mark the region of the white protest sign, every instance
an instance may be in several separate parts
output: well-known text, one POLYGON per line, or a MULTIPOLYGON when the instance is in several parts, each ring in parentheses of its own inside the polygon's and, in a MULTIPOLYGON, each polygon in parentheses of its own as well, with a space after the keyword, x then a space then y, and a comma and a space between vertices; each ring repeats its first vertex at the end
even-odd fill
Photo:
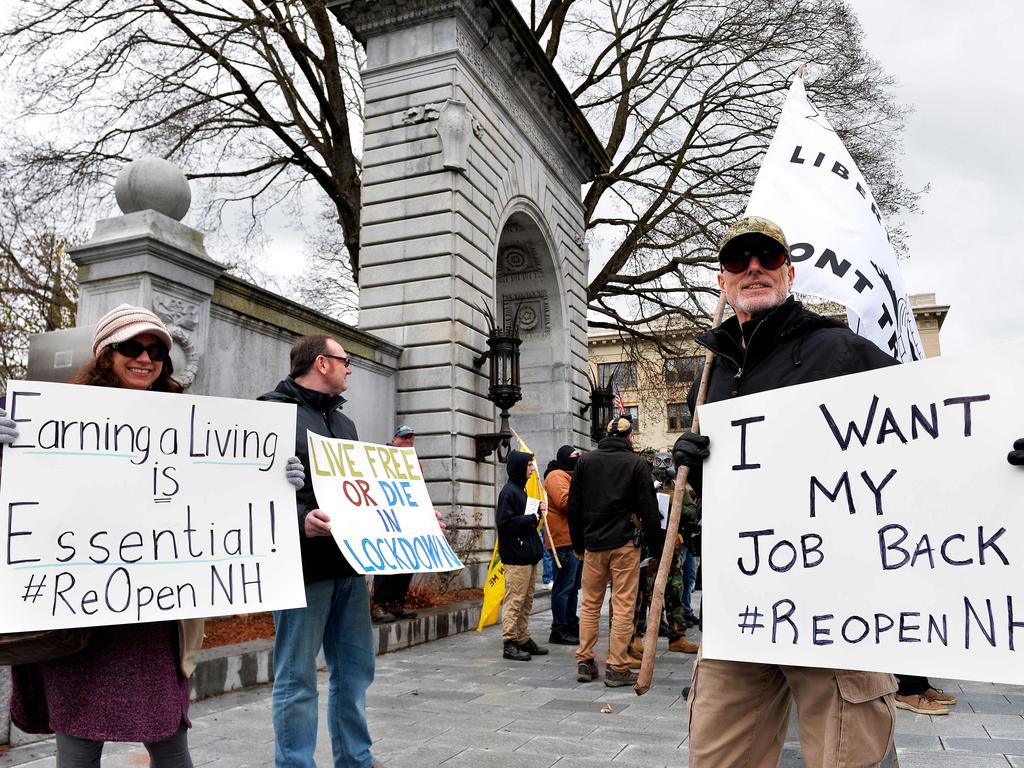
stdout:
POLYGON ((711 458, 705 463, 703 479, 704 656, 715 658, 1024 684, 1024 665, 1015 654, 1024 648, 1024 470, 1005 461, 1015 439, 1024 436, 1024 342, 1012 345, 795 386, 700 407, 701 432, 710 436, 711 458))
POLYGON ((761 216, 776 222, 787 236, 796 273, 794 290, 840 302, 848 308, 851 328, 903 362, 923 359, 922 347, 905 287, 882 216, 861 173, 827 119, 810 102, 799 75, 793 81, 775 133, 763 160, 745 214, 761 216))
POLYGON ((360 573, 406 573, 451 571, 464 567, 442 533, 433 509, 414 449, 337 439, 307 433, 314 492, 319 505, 330 517, 332 535, 346 560, 360 573))
POLYGON ((0 493, 0 632, 132 623, 282 609, 305 606, 294 491, 285 478, 284 463, 294 453, 295 413, 293 405, 28 381, 9 381, 6 408, 19 427, 18 442, 4 449, 0 493))

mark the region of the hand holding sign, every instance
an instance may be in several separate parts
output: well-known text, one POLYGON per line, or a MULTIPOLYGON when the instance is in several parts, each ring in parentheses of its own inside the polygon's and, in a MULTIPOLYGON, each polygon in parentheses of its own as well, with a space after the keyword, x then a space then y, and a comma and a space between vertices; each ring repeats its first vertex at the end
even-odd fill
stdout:
POLYGON ((1015 441, 1013 445, 1013 451, 1010 452, 1007 457, 1007 461, 1012 465, 1019 466, 1024 465, 1024 437, 1015 441))
POLYGON ((18 434, 17 425, 14 420, 9 418, 5 410, 0 409, 0 447, 7 445, 13 444, 17 439, 18 434))

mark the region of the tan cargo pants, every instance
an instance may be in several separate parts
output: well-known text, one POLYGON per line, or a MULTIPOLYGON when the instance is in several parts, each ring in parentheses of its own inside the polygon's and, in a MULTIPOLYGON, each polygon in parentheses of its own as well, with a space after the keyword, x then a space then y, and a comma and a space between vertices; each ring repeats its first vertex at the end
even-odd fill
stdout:
POLYGON ((579 633, 580 643, 576 653, 576 663, 595 659, 594 649, 598 640, 600 615, 606 588, 610 577, 611 585, 610 607, 611 621, 607 667, 617 672, 624 672, 628 670, 627 648, 633 633, 633 616, 639 580, 640 550, 630 542, 616 549, 596 552, 587 550, 584 557, 581 584, 581 593, 579 610, 580 628, 579 633))
POLYGON ((799 734, 807 768, 874 768, 882 762, 892 743, 895 721, 894 693, 898 688, 894 677, 889 674, 726 661, 697 658, 689 700, 689 768, 777 768, 787 730, 791 701, 795 700, 799 721, 799 734))
POLYGON ((502 602, 502 618, 503 642, 511 641, 521 644, 530 639, 528 624, 534 600, 537 565, 504 565, 505 592, 502 602))

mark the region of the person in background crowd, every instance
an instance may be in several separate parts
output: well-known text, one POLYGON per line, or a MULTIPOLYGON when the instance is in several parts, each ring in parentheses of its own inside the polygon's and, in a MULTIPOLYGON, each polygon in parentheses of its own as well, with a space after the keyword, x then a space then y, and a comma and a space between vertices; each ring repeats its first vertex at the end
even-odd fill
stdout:
MULTIPOLYGON (((12 720, 20 729, 33 733, 56 732, 57 763, 65 768, 94 768, 100 765, 104 742, 142 742, 155 768, 190 768, 192 762, 188 745, 190 679, 203 638, 202 618, 97 627, 92 630, 87 647, 76 653, 49 661, 14 668, 11 707, 12 720)), ((148 309, 122 304, 101 317, 92 336, 92 357, 72 379, 74 384, 179 394, 184 388, 174 379, 170 351, 174 342, 164 323, 148 309)), ((17 424, 0 410, 0 447, 16 443, 17 424)), ((293 484, 303 483, 302 467, 294 459, 286 463, 286 473, 293 484)))
POLYGON ((537 529, 542 501, 535 510, 529 510, 525 487, 528 479, 536 470, 533 456, 528 453, 512 450, 506 460, 508 480, 498 495, 495 516, 499 555, 504 566, 505 582, 505 593, 502 604, 503 658, 528 662, 534 655, 546 655, 549 650, 538 645, 529 635, 528 620, 532 609, 538 564, 542 558, 542 547, 537 529))
MULTIPOLYGON (((554 581, 554 561, 551 553, 545 544, 545 549, 542 560, 542 584, 545 589, 553 589, 554 581)), ((542 528, 540 536, 543 540, 547 541, 547 532, 542 528)))
POLYGON ((579 645, 579 620, 577 614, 577 604, 581 573, 580 563, 573 554, 568 525, 567 508, 570 483, 580 452, 571 445, 563 445, 557 451, 556 458, 549 463, 544 475, 544 487, 548 499, 547 524, 551 539, 543 538, 547 555, 553 541, 559 564, 555 565, 551 601, 552 621, 549 642, 553 644, 579 645))
POLYGON ((278 768, 313 768, 318 726, 317 655, 322 646, 329 673, 327 717, 335 768, 369 768, 375 765, 366 717, 366 692, 375 675, 375 652, 370 615, 370 601, 365 578, 351 567, 332 538, 330 518, 320 507, 313 490, 309 466, 307 432, 342 439, 359 440, 354 422, 341 411, 352 363, 341 344, 330 336, 304 336, 294 343, 290 355, 290 374, 260 400, 297 405, 296 451, 308 478, 296 494, 302 565, 307 607, 275 611, 274 685, 272 696, 272 715, 275 738, 275 763, 278 768))
MULTIPOLYGON (((399 619, 411 619, 417 617, 418 613, 405 610, 406 598, 413 574, 391 574, 375 575, 373 579, 372 623, 389 623, 399 619)), ((397 447, 415 447, 415 431, 409 425, 402 425, 396 428, 390 445, 397 447)))
MULTIPOLYGON (((699 647, 687 639, 682 597, 683 583, 683 535, 677 532, 674 542, 673 554, 664 596, 663 606, 668 628, 669 651, 685 653, 697 653, 699 647)), ((643 654, 644 640, 659 562, 650 557, 647 564, 642 567, 634 617, 634 635, 629 647, 632 668, 638 668, 643 654)), ((653 457, 652 468, 658 490, 657 495, 662 526, 666 525, 671 503, 674 472, 671 454, 668 448, 663 448, 653 457)))
POLYGON ((633 685, 638 676, 629 669, 627 649, 633 630, 633 616, 639 579, 640 558, 636 535, 641 526, 652 556, 660 557, 663 536, 651 472, 647 463, 632 448, 632 421, 620 416, 609 423, 606 437, 599 442, 597 448, 579 457, 570 486, 568 512, 571 542, 576 556, 584 561, 581 583, 580 642, 576 655, 578 682, 590 682, 598 676, 594 649, 598 640, 599 620, 607 583, 611 581, 611 626, 604 683, 609 687, 633 685))
POLYGON ((897 708, 907 710, 918 714, 935 715, 946 715, 950 713, 949 706, 955 705, 958 701, 956 697, 932 686, 927 677, 904 675, 897 674, 898 688, 895 698, 895 704, 897 708))

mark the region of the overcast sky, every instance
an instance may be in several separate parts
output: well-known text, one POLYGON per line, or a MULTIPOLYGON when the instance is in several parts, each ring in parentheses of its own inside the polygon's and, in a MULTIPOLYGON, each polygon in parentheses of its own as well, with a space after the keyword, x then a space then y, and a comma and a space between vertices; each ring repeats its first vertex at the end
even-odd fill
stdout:
POLYGON ((1024 4, 1015 0, 983 0, 973 3, 949 0, 851 0, 866 32, 866 48, 900 83, 896 97, 915 108, 905 131, 903 169, 912 188, 931 184, 931 191, 921 200, 922 214, 908 218, 911 256, 901 264, 910 293, 936 293, 937 302, 951 306, 940 336, 943 353, 966 350, 998 342, 1024 338, 1024 325, 1017 314, 1024 285, 1024 237, 1019 232, 1024 214, 1024 153, 1020 147, 1024 102, 1020 79, 1024 70, 1024 48, 1019 39, 1024 26, 1024 4))

